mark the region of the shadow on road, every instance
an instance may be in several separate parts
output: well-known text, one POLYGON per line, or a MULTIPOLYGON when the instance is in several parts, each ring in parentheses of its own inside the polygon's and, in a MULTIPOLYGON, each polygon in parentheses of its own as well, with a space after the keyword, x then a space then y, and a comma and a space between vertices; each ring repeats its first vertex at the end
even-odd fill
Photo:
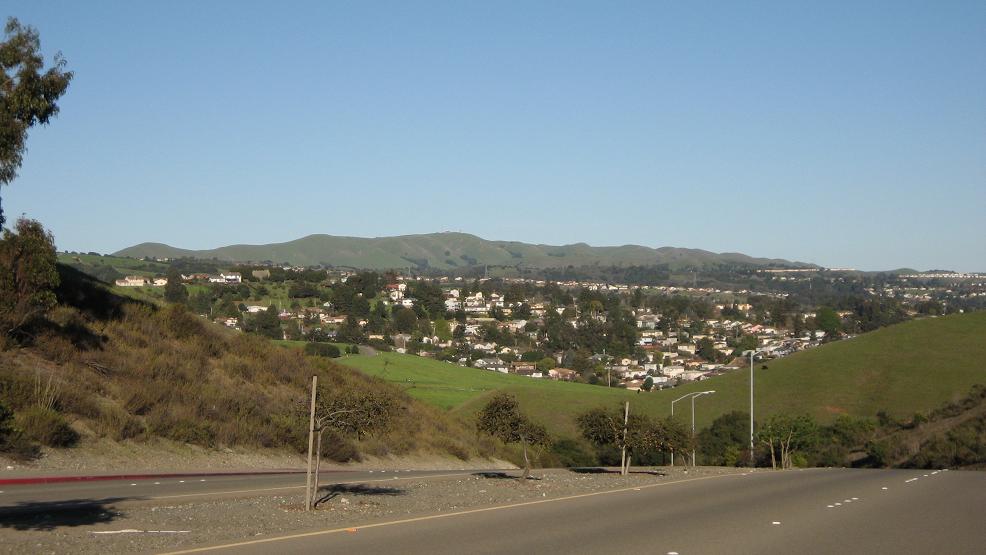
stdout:
MULTIPOLYGON (((504 472, 493 472, 490 471, 486 472, 477 472, 472 474, 472 476, 475 476, 488 479, 505 479, 520 480, 522 476, 513 476, 504 472)), ((541 480, 541 477, 530 476, 526 479, 531 480, 541 480)))
POLYGON ((386 487, 370 486, 363 484, 334 484, 318 488, 319 492, 322 496, 318 498, 315 504, 316 506, 337 497, 345 494, 357 496, 396 496, 403 495, 407 492, 401 489, 386 487))
POLYGON ((116 502, 137 499, 133 497, 119 497, 102 499, 83 499, 53 502, 21 502, 15 505, 0 507, 0 528, 11 528, 18 530, 52 531, 57 528, 84 526, 110 522, 124 515, 110 506, 116 502))
MULTIPOLYGON (((582 474, 620 474, 620 471, 601 467, 574 467, 569 469, 569 471, 582 474)), ((666 473, 654 470, 631 470, 629 474, 643 474, 659 476, 666 476, 666 473)))

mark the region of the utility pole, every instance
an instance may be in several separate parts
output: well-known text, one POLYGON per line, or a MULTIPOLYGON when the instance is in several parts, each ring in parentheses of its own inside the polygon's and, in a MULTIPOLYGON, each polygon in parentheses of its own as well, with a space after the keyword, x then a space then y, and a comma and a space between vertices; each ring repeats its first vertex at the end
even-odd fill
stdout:
POLYGON ((316 393, 317 381, 317 375, 312 375, 312 386, 310 408, 309 435, 306 484, 305 511, 312 511, 312 466, 314 442, 315 426, 316 393))

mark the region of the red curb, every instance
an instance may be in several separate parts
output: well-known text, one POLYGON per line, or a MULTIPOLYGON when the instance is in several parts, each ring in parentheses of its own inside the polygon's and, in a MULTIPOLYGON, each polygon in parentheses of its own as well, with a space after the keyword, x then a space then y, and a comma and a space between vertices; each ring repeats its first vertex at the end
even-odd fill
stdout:
MULTIPOLYGON (((306 470, 287 470, 285 471, 241 472, 176 473, 152 474, 130 474, 108 475, 31 477, 19 478, 0 479, 0 485, 22 485, 63 483, 97 481, 127 480, 165 478, 198 477, 208 476, 212 477, 233 476, 252 476, 275 475, 304 474, 306 470)), ((341 471, 328 471, 331 472, 353 472, 351 469, 341 471)))

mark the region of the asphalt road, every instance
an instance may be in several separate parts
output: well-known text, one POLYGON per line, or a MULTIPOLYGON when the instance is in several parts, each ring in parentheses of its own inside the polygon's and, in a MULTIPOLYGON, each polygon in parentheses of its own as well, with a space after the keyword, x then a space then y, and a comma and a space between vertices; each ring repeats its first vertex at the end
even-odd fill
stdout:
MULTIPOLYGON (((145 479, 71 482, 64 483, 19 485, 0 485, 0 514, 15 509, 29 508, 33 504, 63 503, 67 505, 103 501, 111 501, 118 504, 129 502, 191 501, 198 499, 226 496, 243 496, 273 494, 288 494, 296 492, 303 497, 305 473, 229 476, 168 477, 145 479)), ((470 474, 478 470, 362 470, 358 471, 324 471, 320 473, 320 483, 366 483, 387 482, 402 479, 470 474)))
POLYGON ((986 472, 816 469, 801 471, 766 472, 687 479, 651 486, 365 525, 357 529, 325 530, 180 552, 256 554, 281 553, 397 553, 406 554, 467 553, 611 554, 616 553, 695 554, 934 553, 986 553, 986 472))

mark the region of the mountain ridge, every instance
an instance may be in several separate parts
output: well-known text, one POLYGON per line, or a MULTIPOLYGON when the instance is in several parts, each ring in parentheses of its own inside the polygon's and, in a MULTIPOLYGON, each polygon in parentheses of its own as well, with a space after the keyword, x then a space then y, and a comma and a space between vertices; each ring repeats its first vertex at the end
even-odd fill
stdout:
POLYGON ((615 246, 591 246, 583 242, 564 245, 555 245, 489 240, 471 234, 456 232, 435 233, 365 238, 322 234, 312 234, 287 242, 264 244, 238 244, 199 250, 177 248, 163 243, 145 242, 112 253, 116 256, 166 258, 189 257, 237 262, 285 262, 296 265, 326 265, 367 269, 427 268, 445 270, 481 265, 518 266, 545 268, 598 265, 617 266, 666 264, 673 269, 697 267, 704 268, 728 265, 744 265, 758 267, 816 267, 811 264, 780 259, 760 258, 734 252, 718 253, 700 249, 672 247, 649 247, 637 244, 627 244, 615 246))

